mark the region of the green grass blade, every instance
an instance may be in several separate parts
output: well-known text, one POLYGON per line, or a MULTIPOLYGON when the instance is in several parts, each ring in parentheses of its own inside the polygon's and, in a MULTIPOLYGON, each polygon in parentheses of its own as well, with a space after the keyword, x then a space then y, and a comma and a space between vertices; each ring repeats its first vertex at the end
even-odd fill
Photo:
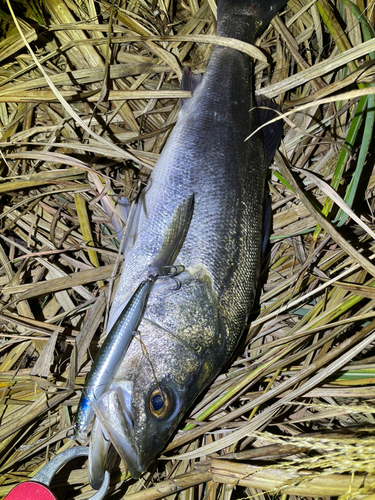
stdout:
MULTIPOLYGON (((356 167, 355 171, 346 192, 344 199, 349 206, 352 207, 366 159, 371 141, 372 141, 373 135, 375 115, 375 111, 374 107, 375 103, 374 96, 372 95, 367 97, 367 111, 365 121, 364 131, 356 167)), ((337 218, 339 220, 337 225, 341 226, 348 220, 348 215, 340 209, 337 218)))

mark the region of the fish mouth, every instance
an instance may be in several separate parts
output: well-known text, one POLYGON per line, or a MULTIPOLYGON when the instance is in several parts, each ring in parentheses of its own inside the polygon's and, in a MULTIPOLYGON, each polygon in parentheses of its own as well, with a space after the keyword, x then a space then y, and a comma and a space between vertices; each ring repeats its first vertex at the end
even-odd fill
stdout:
POLYGON ((112 386, 98 401, 95 409, 101 424, 104 429, 106 434, 118 453, 125 463, 132 477, 139 478, 141 474, 148 466, 151 460, 143 460, 135 439, 135 433, 131 408, 131 382, 125 381, 112 386))

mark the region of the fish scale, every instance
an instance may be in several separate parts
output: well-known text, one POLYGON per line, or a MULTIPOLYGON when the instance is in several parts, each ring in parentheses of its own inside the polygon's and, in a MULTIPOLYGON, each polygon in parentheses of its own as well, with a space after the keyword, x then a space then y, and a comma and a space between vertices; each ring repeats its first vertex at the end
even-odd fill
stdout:
MULTIPOLYGON (((223 367, 236 347, 254 299, 259 271, 264 186, 267 164, 262 132, 255 135, 247 142, 246 137, 260 125, 253 92, 253 64, 248 56, 236 50, 215 46, 202 81, 180 111, 177 122, 161 154, 139 203, 140 216, 139 233, 135 244, 128 254, 112 307, 109 322, 109 330, 139 284, 145 279, 165 239, 174 226, 175 213, 193 194, 194 204, 192 216, 174 262, 187 269, 177 277, 181 286, 177 291, 173 282, 153 283, 144 312, 135 336, 114 377, 110 390, 105 392, 96 405, 101 416, 94 424, 92 450, 105 450, 104 440, 111 441, 134 477, 138 477, 162 450, 187 410, 223 367)), ((218 33, 252 43, 286 1, 280 0, 251 1, 246 0, 218 0, 218 33)), ((104 457, 94 451, 89 458, 90 481, 93 486, 102 481, 104 457)))

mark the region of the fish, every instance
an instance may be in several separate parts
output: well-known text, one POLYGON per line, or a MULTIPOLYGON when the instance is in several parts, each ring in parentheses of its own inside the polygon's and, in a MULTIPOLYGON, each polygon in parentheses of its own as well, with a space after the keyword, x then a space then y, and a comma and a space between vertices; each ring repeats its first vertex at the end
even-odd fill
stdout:
MULTIPOLYGON (((138 204, 138 237, 128 252, 110 312, 109 329, 114 324, 139 285, 146 279, 165 238, 173 224, 174 215, 194 195, 194 205, 190 221, 171 263, 184 269, 178 276, 179 288, 170 279, 154 283, 149 293, 137 330, 113 378, 111 385, 94 404, 95 418, 90 442, 89 477, 92 487, 99 487, 102 480, 111 443, 124 461, 132 476, 138 478, 161 452, 187 411, 233 356, 254 302, 260 265, 264 191, 270 153, 265 136, 258 132, 247 142, 247 137, 260 126, 260 119, 254 95, 252 60, 242 52, 222 46, 215 46, 202 81, 195 86, 192 98, 185 102, 179 112, 178 118, 138 204)), ((286 0, 218 0, 217 34, 251 43, 261 34, 278 11, 286 4, 286 0)), ((190 74, 185 71, 181 87, 186 89, 190 74)), ((273 136, 271 143, 274 149, 277 142, 273 136)))

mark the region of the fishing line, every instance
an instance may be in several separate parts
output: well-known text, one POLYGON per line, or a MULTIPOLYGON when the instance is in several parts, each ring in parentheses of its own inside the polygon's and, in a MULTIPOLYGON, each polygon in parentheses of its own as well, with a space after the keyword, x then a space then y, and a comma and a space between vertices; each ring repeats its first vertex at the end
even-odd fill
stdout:
POLYGON ((164 391, 162 391, 161 387, 157 379, 155 370, 154 368, 151 360, 146 346, 142 340, 141 337, 141 332, 136 332, 139 334, 139 338, 135 336, 134 338, 140 343, 140 345, 142 353, 149 363, 153 374, 153 376, 161 397, 164 405, 166 402, 164 396, 164 391))

